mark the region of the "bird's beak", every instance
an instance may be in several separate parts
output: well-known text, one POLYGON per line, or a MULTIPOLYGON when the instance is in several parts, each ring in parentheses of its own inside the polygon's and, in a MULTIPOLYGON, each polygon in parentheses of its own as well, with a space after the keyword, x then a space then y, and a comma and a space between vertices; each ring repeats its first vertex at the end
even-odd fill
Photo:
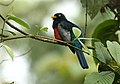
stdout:
POLYGON ((53 18, 54 19, 58 17, 56 16, 51 16, 51 18, 53 18))

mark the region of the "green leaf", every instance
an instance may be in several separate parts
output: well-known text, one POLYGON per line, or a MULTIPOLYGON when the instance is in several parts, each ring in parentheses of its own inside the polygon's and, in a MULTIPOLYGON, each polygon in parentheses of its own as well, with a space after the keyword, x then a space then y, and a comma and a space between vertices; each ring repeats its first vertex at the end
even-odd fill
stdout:
POLYGON ((117 63, 119 66, 120 64, 120 46, 117 42, 113 41, 114 42, 107 41, 107 46, 110 53, 114 59, 117 63))
POLYGON ((119 30, 114 33, 117 35, 118 35, 118 42, 120 42, 120 30, 119 30))
POLYGON ((108 48, 105 48, 103 44, 100 42, 95 42, 95 48, 97 56, 97 57, 101 62, 105 63, 109 63, 112 59, 107 49, 108 48))
POLYGON ((85 81, 84 84, 112 84, 114 80, 115 76, 115 74, 113 72, 109 71, 105 71, 100 73, 96 72, 92 72, 94 73, 89 74, 85 77, 85 81))
POLYGON ((43 27, 39 25, 35 25, 35 27, 38 27, 36 28, 41 29, 43 27))
POLYGON ((117 20, 107 20, 103 22, 98 25, 95 29, 92 35, 92 38, 96 38, 99 39, 106 47, 106 42, 107 40, 111 40, 118 41, 118 37, 119 36, 115 35, 115 33, 118 29, 119 31, 118 22, 117 20))
POLYGON ((0 5, 5 6, 7 6, 11 5, 14 1, 15 0, 7 0, 9 1, 4 0, 0 0, 0 5))
POLYGON ((19 18, 13 15, 8 15, 7 18, 8 16, 8 20, 12 20, 24 27, 28 29, 30 29, 30 27, 26 22, 19 18))
POLYGON ((48 28, 47 27, 43 27, 45 28, 40 29, 46 32, 48 32, 48 28))
POLYGON ((44 30, 42 31, 48 32, 48 27, 43 27, 38 25, 34 25, 40 30, 44 30))
POLYGON ((81 34, 81 30, 75 27, 73 27, 72 30, 76 38, 80 38, 79 37, 81 34))
MULTIPOLYGON (((87 0, 88 9, 87 7, 88 11, 88 13, 91 19, 93 19, 97 14, 101 8, 102 7, 109 2, 107 1, 109 0, 87 0)), ((85 9, 86 7, 86 0, 81 0, 82 5, 85 9)))
POLYGON ((2 45, 7 52, 11 58, 13 61, 14 59, 14 55, 13 51, 10 47, 6 45, 2 45))

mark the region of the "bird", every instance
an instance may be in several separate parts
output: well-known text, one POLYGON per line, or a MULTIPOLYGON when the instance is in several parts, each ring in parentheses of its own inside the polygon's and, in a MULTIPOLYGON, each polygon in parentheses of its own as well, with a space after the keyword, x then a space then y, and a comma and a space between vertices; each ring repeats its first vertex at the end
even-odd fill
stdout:
MULTIPOLYGON (((80 50, 78 50, 81 49, 82 49, 83 46, 81 44, 78 40, 78 39, 75 40, 76 37, 75 36, 72 30, 72 28, 77 28, 81 30, 77 25, 67 20, 67 19, 64 14, 60 13, 56 13, 52 16, 51 17, 53 20, 53 22, 52 26, 54 31, 54 35, 55 39, 64 41, 70 43, 72 43, 70 44, 74 46, 78 48, 80 48, 79 49, 76 49, 74 48, 69 46, 70 50, 75 54, 76 53, 78 59, 80 64, 83 69, 88 69, 89 67, 84 55, 82 51, 80 50)), ((84 37, 83 36, 81 33, 80 37, 84 37)), ((84 43, 84 40, 82 40, 80 41, 84 43)))

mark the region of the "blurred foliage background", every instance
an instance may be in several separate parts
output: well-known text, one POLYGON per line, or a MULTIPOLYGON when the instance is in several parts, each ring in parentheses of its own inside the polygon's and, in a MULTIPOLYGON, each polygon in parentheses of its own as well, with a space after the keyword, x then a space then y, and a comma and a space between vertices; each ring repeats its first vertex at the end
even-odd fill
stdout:
MULTIPOLYGON (((21 39, 19 40, 8 41, 4 43, 6 44, 12 48, 15 54, 15 56, 17 56, 22 55, 23 56, 16 58, 13 62, 10 60, 6 61, 0 64, 0 80, 3 81, 15 81, 15 84, 65 84, 83 84, 84 78, 86 74, 97 71, 97 66, 96 66, 92 57, 86 54, 86 58, 90 67, 88 70, 83 70, 80 66, 76 56, 66 47, 48 43, 42 42, 37 41, 29 39, 21 39), (24 55, 21 54, 23 54, 30 50, 28 49, 31 49, 31 51, 24 55)), ((85 18, 85 12, 81 5, 80 0, 14 0, 10 5, 6 6, 3 6, 11 2, 13 0, 0 0, 0 13, 4 16, 11 12, 8 11, 12 11, 12 13, 18 17, 19 17, 26 21, 31 27, 31 29, 29 30, 23 28, 19 25, 14 22, 11 21, 14 25, 28 32, 34 34, 38 34, 38 29, 34 26, 36 25, 40 25, 44 27, 49 27, 48 32, 41 31, 40 30, 39 35, 49 36, 48 37, 54 38, 53 36, 52 23, 52 19, 50 18, 54 13, 59 12, 64 13, 69 20, 79 25, 82 29, 84 32, 85 18)), ((88 22, 87 26, 88 26, 87 30, 86 37, 91 37, 92 32, 97 25, 101 22, 107 19, 111 19, 112 14, 102 14, 98 13, 96 17, 92 20, 88 16, 88 22)), ((9 57, 5 51, 5 50, 1 49, 0 51, 0 55, 1 61, 5 59, 10 58, 9 57)), ((0 18, 0 27, 2 27, 2 21, 0 18)), ((89 41, 88 42, 87 40, 86 45, 91 45, 89 41)), ((7 29, 10 26, 6 26, 7 29)), ((9 29, 13 31, 15 30, 11 29, 9 29)), ((16 34, 17 32, 19 36, 19 34, 17 31, 16 34)))

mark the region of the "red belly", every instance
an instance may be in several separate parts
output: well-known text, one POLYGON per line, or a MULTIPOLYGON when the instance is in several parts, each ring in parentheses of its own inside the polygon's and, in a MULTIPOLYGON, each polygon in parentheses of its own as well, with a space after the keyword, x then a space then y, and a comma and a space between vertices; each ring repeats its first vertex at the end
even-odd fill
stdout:
POLYGON ((54 28, 54 35, 56 39, 61 40, 61 38, 58 32, 58 29, 56 28, 54 28))

